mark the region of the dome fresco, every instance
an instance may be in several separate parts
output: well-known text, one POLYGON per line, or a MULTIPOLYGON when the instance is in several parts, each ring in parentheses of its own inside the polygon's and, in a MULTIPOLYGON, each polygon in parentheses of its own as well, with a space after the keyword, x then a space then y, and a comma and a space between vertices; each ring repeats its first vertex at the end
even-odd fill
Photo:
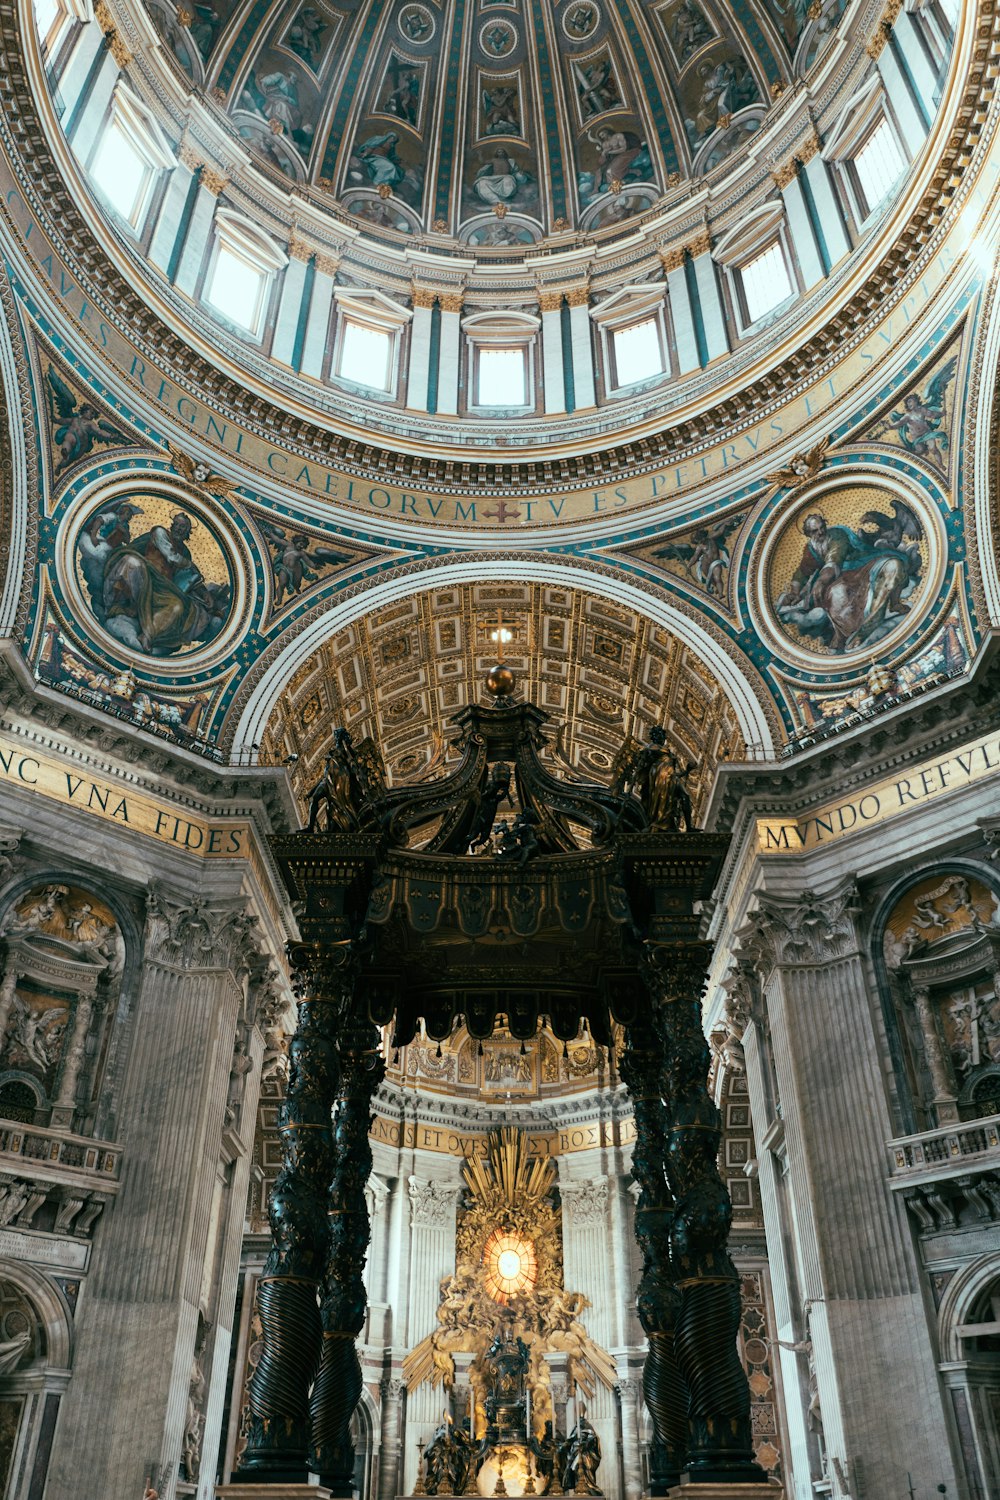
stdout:
POLYGON ((772 100, 813 62, 845 9, 845 0, 662 0, 662 4, 631 0, 456 0, 448 6, 419 0, 266 3, 262 0, 197 4, 147 0, 147 7, 169 53, 192 84, 208 91, 261 163, 286 180, 311 184, 374 233, 440 233, 483 248, 527 245, 560 231, 614 229, 634 218, 682 181, 712 169, 752 137, 772 100))

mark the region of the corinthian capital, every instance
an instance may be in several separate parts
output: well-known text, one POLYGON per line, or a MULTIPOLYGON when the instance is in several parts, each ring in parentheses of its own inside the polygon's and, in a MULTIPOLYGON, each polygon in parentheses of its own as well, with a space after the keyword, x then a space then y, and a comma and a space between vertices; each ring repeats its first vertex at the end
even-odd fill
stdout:
POLYGON ((154 886, 147 895, 147 917, 145 935, 145 955, 147 959, 178 969, 230 970, 239 978, 249 972, 258 955, 256 936, 257 919, 240 907, 212 905, 200 898, 186 900, 168 894, 154 886))
POLYGON ((603 1224, 607 1221, 608 1207, 608 1181, 605 1176, 583 1181, 565 1181, 560 1183, 560 1195, 564 1210, 576 1225, 583 1227, 603 1224))
POLYGON ((855 918, 861 907, 856 881, 851 877, 823 896, 808 891, 796 897, 779 897, 762 892, 757 895, 757 908, 738 935, 741 957, 753 965, 763 979, 777 966, 820 966, 845 957, 857 948, 855 918))
POLYGON ((459 1187, 430 1180, 426 1181, 411 1175, 408 1180, 408 1190, 411 1212, 411 1225, 446 1229, 452 1226, 459 1187))

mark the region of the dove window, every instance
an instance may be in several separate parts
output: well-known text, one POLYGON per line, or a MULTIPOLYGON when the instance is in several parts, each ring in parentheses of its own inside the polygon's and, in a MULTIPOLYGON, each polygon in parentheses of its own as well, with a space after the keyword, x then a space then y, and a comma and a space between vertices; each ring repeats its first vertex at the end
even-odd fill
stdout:
POLYGON ((88 165, 90 180, 107 204, 134 230, 138 230, 148 207, 155 182, 161 171, 175 166, 175 159, 156 122, 141 103, 124 86, 118 85, 112 98, 110 114, 99 136, 88 165))
POLYGON ((227 209, 219 208, 215 220, 215 241, 205 281, 203 300, 228 321, 256 337, 262 332, 269 291, 276 272, 287 264, 287 258, 277 245, 253 225, 227 209))

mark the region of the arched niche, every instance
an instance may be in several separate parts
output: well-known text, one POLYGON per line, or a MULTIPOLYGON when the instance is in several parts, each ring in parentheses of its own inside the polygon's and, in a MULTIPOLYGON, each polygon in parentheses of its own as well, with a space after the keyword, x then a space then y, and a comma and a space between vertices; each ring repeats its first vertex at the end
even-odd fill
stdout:
POLYGON ((996 1412, 1000 1405, 1000 1251, 977 1258, 954 1275, 943 1294, 938 1312, 940 1371, 952 1408, 956 1428, 962 1436, 966 1462, 978 1465, 977 1478, 981 1494, 1000 1494, 1000 1454, 996 1440, 996 1412))
POLYGON ((70 1378, 72 1358, 72 1317, 66 1298, 55 1283, 31 1266, 0 1258, 0 1491, 7 1500, 26 1500, 43 1492, 61 1395, 70 1378))
POLYGON ((880 982, 887 1037, 893 1065, 899 1119, 904 1132, 935 1129, 997 1113, 1000 1066, 1000 899, 992 870, 974 862, 959 860, 935 863, 908 875, 886 894, 873 926, 873 959, 880 982))
POLYGON ((0 922, 0 1118, 71 1131, 84 1130, 106 1061, 111 1024, 125 966, 126 945, 119 913, 78 877, 33 877, 13 891, 0 922))

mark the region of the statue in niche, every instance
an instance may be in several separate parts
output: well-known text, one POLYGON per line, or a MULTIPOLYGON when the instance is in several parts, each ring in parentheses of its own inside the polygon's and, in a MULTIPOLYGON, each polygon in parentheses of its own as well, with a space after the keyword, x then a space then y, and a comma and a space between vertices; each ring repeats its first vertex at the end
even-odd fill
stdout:
POLYGON ((248 1075, 252 1070, 253 1064, 248 1052, 245 1036, 240 1032, 236 1038, 231 1066, 230 1079, 225 1116, 227 1124, 239 1125, 248 1075))
POLYGON ((576 1425, 564 1443, 560 1455, 562 1470, 561 1482, 564 1492, 571 1493, 597 1495, 602 1494, 596 1478, 601 1459, 600 1442, 596 1432, 587 1419, 585 1407, 581 1407, 579 1417, 576 1425))
POLYGON ((38 1330, 37 1321, 33 1308, 17 1287, 7 1281, 0 1284, 0 1376, 6 1376, 29 1364, 34 1357, 38 1330))
POLYGON ((107 977, 113 978, 120 974, 124 961, 124 945, 116 922, 110 910, 87 892, 62 884, 51 884, 30 892, 21 900, 7 919, 4 930, 9 934, 39 941, 41 945, 61 951, 75 960, 84 960, 105 968, 107 977))
POLYGON ((15 993, 12 1006, 10 1039, 6 1050, 8 1062, 33 1064, 43 1075, 48 1075, 58 1061, 69 1017, 69 1010, 67 1005, 33 1005, 22 995, 15 993))
POLYGON ((190 1482, 197 1481, 199 1474, 205 1421, 204 1408, 207 1383, 203 1367, 204 1355, 210 1326, 200 1313, 191 1371, 181 1455, 181 1461, 185 1477, 190 1482))

